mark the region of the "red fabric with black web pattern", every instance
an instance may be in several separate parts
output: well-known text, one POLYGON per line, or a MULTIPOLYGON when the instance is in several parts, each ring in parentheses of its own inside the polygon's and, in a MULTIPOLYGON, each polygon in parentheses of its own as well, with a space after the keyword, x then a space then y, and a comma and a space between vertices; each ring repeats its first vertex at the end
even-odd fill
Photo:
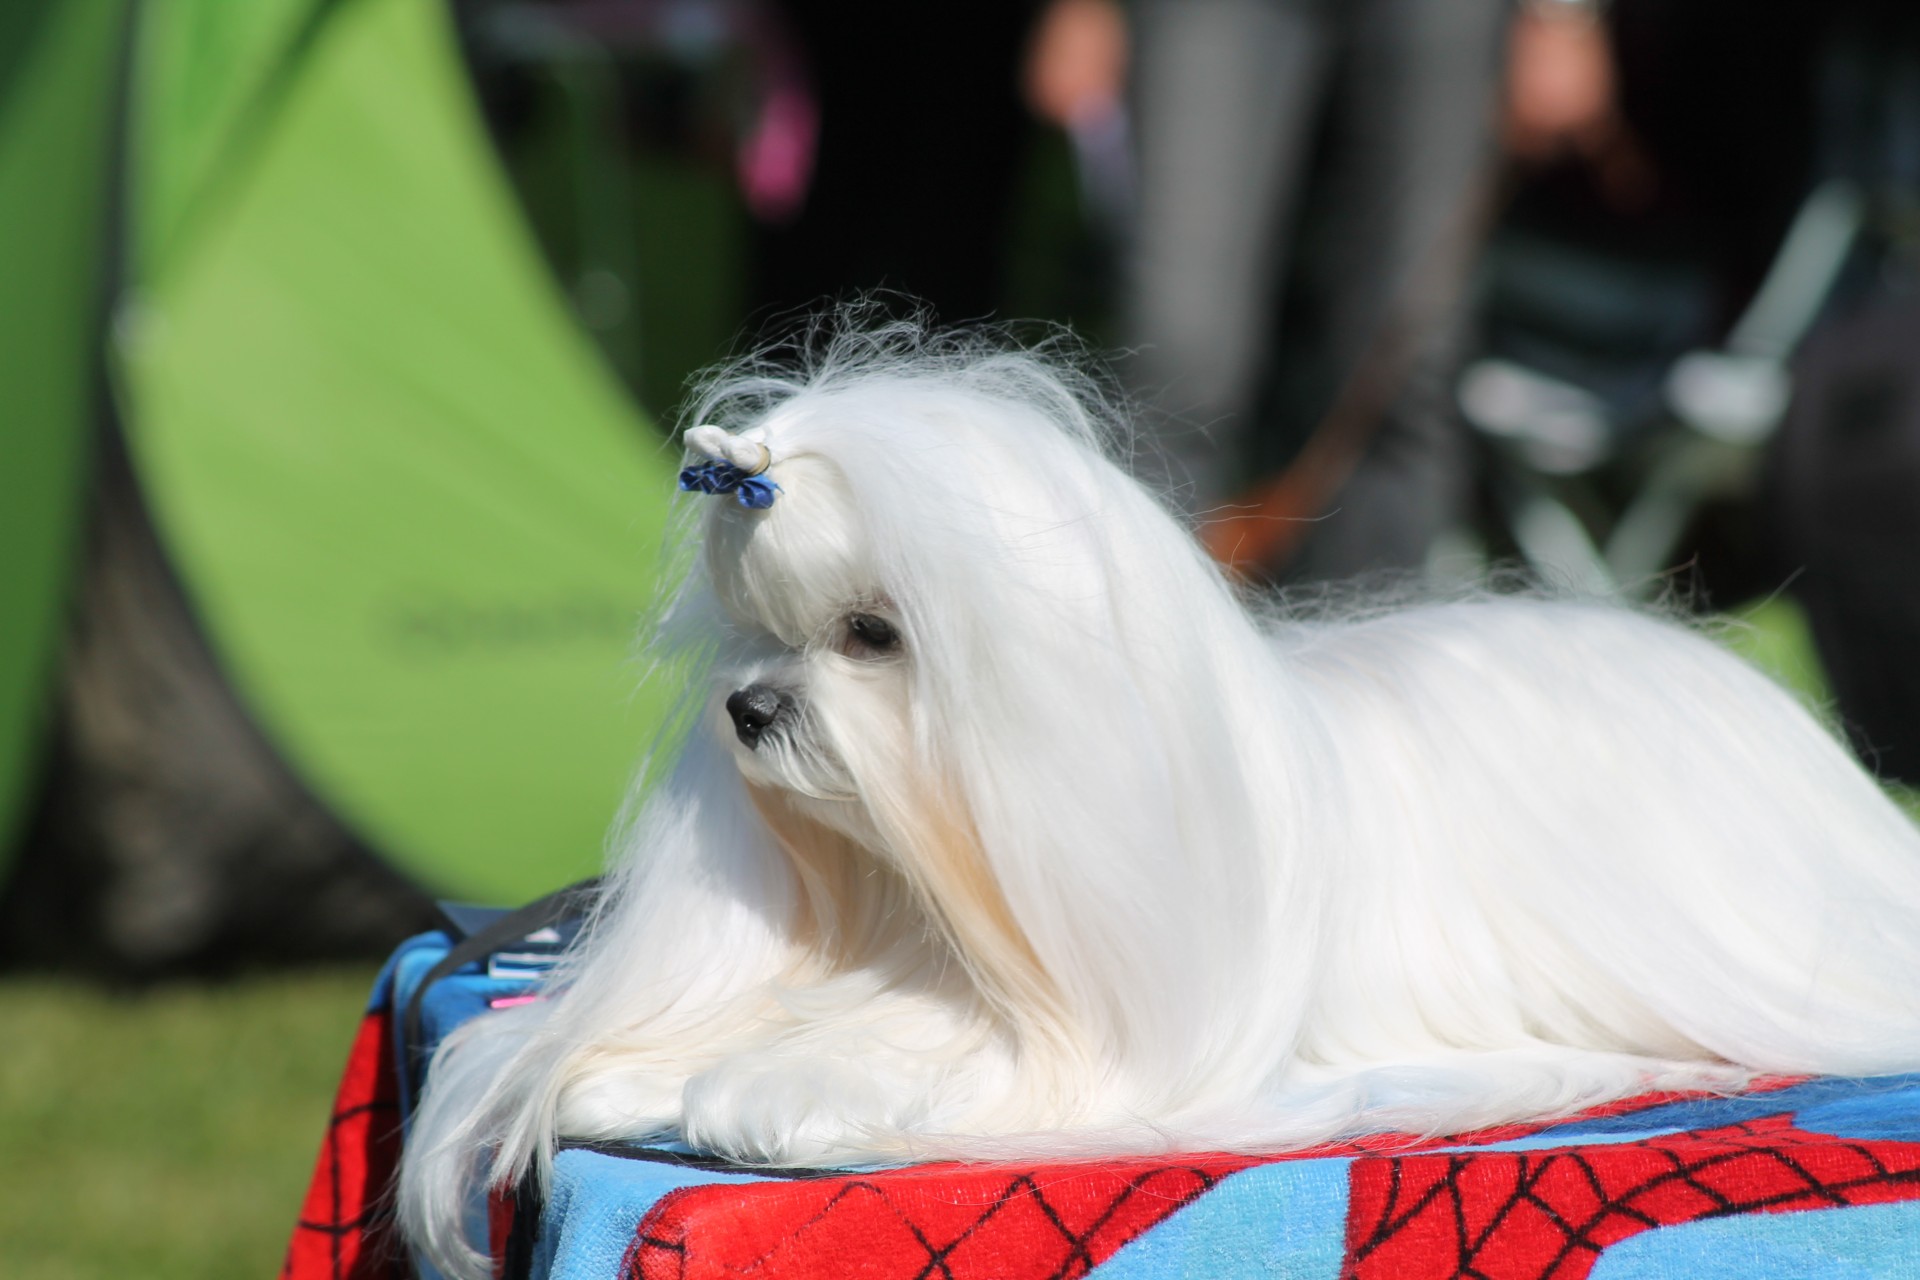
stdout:
MULTIPOLYGON (((792 1182, 687 1187, 667 1194, 641 1221, 620 1272, 625 1280, 717 1280, 721 1277, 837 1276, 921 1278, 992 1277, 996 1280, 1074 1280, 1236 1171, 1280 1159, 1400 1154, 1446 1143, 1504 1141, 1538 1132, 1543 1124, 1523 1124, 1491 1129, 1464 1139, 1416 1139, 1400 1134, 1373 1135, 1282 1156, 1197 1156, 1035 1167, 946 1165, 792 1182)), ((1661 1104, 1682 1095, 1651 1094, 1595 1108, 1584 1115, 1599 1117, 1661 1104)))
POLYGON ((400 1153, 401 1137, 392 1025, 388 1009, 366 1012, 350 1050, 327 1129, 281 1273, 283 1280, 402 1280, 405 1275, 392 1227, 390 1192, 400 1153))
POLYGON ((1841 1138, 1798 1130, 1786 1113, 1717 1128, 1657 1135, 1633 1141, 1515 1152, 1485 1151, 1431 1153, 1359 1160, 1351 1168, 1346 1261, 1341 1274, 1349 1280, 1453 1280, 1575 1280, 1588 1275, 1603 1249, 1642 1231, 1712 1218, 1920 1199, 1920 1143, 1841 1138))
POLYGON ((1214 1186, 1222 1177, 1259 1161, 1253 1157, 1216 1155, 1168 1160, 1125 1160, 1038 1169, 1000 1166, 938 1165, 855 1176, 682 1188, 664 1197, 641 1221, 622 1267, 623 1280, 734 1280, 741 1276, 842 1276, 873 1280, 972 1276, 1011 1280, 1077 1280, 1122 1246, 1214 1186))

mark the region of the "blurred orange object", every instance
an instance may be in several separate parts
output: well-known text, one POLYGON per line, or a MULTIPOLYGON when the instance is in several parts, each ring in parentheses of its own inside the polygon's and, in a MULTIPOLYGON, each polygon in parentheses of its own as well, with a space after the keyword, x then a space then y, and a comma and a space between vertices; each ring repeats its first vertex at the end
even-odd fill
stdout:
POLYGON ((1036 22, 1022 71, 1022 95, 1028 106, 1040 119, 1065 129, 1092 124, 1119 111, 1129 62, 1129 41, 1125 17, 1114 0, 1054 0, 1036 22))

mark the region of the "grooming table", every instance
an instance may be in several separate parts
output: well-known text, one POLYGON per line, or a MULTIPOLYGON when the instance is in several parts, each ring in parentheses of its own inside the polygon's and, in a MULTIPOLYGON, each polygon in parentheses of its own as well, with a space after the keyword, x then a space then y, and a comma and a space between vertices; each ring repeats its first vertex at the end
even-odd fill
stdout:
MULTIPOLYGON (((669 1150, 613 1147, 563 1149, 544 1199, 527 1188, 490 1206, 496 1273, 511 1280, 784 1280, 821 1277, 987 1280, 1094 1277, 1099 1280, 1256 1276, 1668 1280, 1732 1277, 1920 1277, 1920 1075, 1880 1078, 1779 1081, 1732 1099, 1658 1094, 1617 1103, 1557 1122, 1425 1141, 1380 1137, 1278 1157, 1201 1155, 1058 1165, 930 1165, 875 1172, 768 1174, 669 1150)), ((391 1238, 388 1191, 420 1057, 404 1044, 408 998, 450 945, 444 933, 410 939, 385 967, 358 1033, 283 1274, 293 1280, 395 1280, 412 1275, 391 1238)), ((522 995, 533 979, 515 965, 471 966, 433 984, 421 1004, 420 1035, 426 1046, 492 1002, 522 995)))

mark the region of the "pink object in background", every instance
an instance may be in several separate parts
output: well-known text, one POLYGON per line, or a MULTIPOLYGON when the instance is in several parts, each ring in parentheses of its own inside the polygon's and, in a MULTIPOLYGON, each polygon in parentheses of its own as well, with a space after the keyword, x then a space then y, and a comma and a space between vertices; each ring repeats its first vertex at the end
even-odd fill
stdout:
POLYGON ((810 93, 799 83, 784 83, 775 85, 765 99, 750 132, 742 140, 736 154, 736 176, 751 214, 763 222, 786 222, 798 212, 810 184, 819 130, 818 108, 810 93))

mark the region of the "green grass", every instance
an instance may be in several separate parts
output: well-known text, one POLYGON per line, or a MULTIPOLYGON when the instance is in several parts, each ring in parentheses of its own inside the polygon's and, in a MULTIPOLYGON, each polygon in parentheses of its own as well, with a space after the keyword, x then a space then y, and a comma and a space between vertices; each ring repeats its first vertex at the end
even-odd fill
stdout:
POLYGON ((277 1274, 329 1113, 331 1098, 374 973, 357 969, 309 975, 264 977, 220 986, 163 988, 138 997, 120 997, 74 982, 14 978, 0 984, 0 1261, 0 1273, 35 1280, 138 1277, 142 1280, 263 1280, 277 1274))

